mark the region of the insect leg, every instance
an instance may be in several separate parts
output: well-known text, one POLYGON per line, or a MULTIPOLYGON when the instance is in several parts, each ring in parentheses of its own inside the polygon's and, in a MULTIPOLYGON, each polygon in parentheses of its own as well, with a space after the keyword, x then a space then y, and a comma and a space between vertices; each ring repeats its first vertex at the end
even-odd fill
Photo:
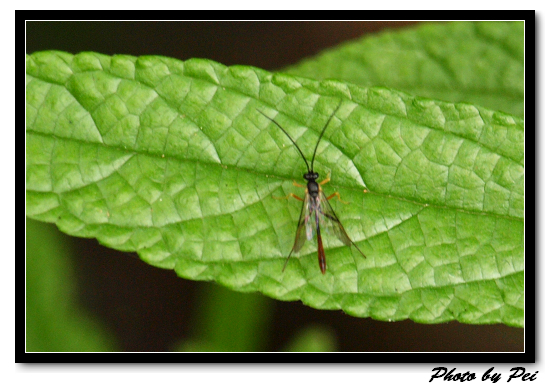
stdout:
MULTIPOLYGON (((349 202, 343 201, 341 198, 339 193, 337 192, 334 193, 329 196, 325 198, 328 200, 329 200, 336 196, 340 202, 344 203, 345 204, 349 204, 349 202)), ((330 180, 330 174, 329 172, 326 179, 320 182, 319 181, 319 186, 320 186, 329 182, 330 180)), ((321 187, 320 190, 322 190, 321 187)))
POLYGON ((277 199, 290 199, 288 198, 293 197, 297 199, 298 200, 302 201, 304 200, 300 197, 292 193, 290 193, 290 194, 284 197, 280 197, 272 196, 272 198, 277 199))
POLYGON ((283 273, 289 260, 292 254, 293 250, 292 249, 288 256, 283 267, 282 271, 283 273))
MULTIPOLYGON (((290 193, 290 194, 284 197, 277 197, 273 196, 274 199, 288 199, 291 197, 293 197, 301 201, 303 201, 303 199, 296 195, 292 193, 290 193)), ((302 185, 293 180, 293 185, 297 187, 305 188, 307 186, 303 185, 302 185)))
POLYGON ((341 222, 336 217, 325 212, 321 211, 321 214, 326 217, 335 222, 341 222))
POLYGON ((338 192, 333 194, 327 198, 321 193, 321 203, 322 209, 320 209, 320 214, 327 218, 328 218, 327 223, 333 230, 335 234, 345 245, 349 246, 353 245, 360 253, 364 258, 366 258, 365 254, 361 251, 357 245, 350 239, 334 211, 328 202, 328 198, 332 198, 337 195, 340 200, 338 192))
POLYGON ((331 174, 330 173, 328 174, 326 179, 320 182, 319 181, 319 185, 322 185, 328 183, 330 180, 330 176, 331 174))
POLYGON ((329 200, 336 196, 340 202, 345 203, 343 204, 348 204, 350 203, 342 200, 340 195, 339 192, 336 192, 332 194, 325 199, 329 200))

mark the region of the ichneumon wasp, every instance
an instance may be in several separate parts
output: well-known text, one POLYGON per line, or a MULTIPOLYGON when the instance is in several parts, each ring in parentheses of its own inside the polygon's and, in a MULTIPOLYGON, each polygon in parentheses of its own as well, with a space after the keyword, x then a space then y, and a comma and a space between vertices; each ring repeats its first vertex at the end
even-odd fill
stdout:
POLYGON ((317 240, 319 268, 324 275, 326 271, 326 261, 320 228, 325 225, 330 233, 331 231, 344 245, 351 247, 352 244, 360 253, 364 257, 366 257, 356 244, 350 239, 342 225, 328 201, 336 196, 341 202, 347 204, 347 202, 342 201, 337 191, 326 198, 321 186, 330 181, 330 175, 324 180, 320 182, 316 181, 319 175, 313 168, 316 152, 320 142, 330 122, 341 105, 341 100, 339 105, 333 112, 327 121, 321 132, 314 150, 310 166, 303 153, 291 136, 282 128, 280 124, 259 110, 258 111, 281 129, 294 145, 300 154, 306 164, 307 172, 302 176, 307 182, 307 186, 301 185, 294 181, 294 186, 305 188, 305 195, 303 199, 292 193, 285 197, 272 197, 279 199, 286 199, 293 197, 303 202, 293 247, 288 256, 283 267, 283 273, 293 252, 298 252, 304 244, 306 239, 311 240, 313 237, 313 228, 314 226, 317 240))

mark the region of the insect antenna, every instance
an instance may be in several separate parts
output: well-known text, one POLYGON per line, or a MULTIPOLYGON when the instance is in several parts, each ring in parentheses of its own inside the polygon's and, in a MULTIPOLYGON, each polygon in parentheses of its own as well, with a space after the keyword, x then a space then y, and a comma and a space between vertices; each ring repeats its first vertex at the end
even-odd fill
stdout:
MULTIPOLYGON (((313 172, 313 165, 317 149, 321 139, 325 132, 331 120, 332 119, 339 108, 341 105, 342 101, 341 99, 337 107, 333 112, 327 121, 319 136, 319 138, 315 147, 311 162, 311 172, 313 172)), ((309 166, 308 169, 309 171, 309 166)))
POLYGON ((273 119, 268 116, 258 109, 256 110, 259 112, 274 123, 275 124, 282 130, 295 146, 304 160, 305 163, 308 170, 308 173, 312 172, 312 168, 311 171, 308 163, 303 153, 296 143, 288 133, 273 119))

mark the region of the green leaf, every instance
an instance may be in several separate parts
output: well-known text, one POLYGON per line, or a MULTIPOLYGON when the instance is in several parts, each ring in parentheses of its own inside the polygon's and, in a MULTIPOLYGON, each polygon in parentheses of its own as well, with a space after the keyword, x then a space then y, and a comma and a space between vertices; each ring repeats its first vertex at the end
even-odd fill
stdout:
POLYGON ((62 234, 51 225, 42 223, 27 219, 26 234, 26 352, 77 352, 116 351, 114 338, 100 321, 85 310, 78 304, 76 294, 76 282, 68 256, 72 251, 63 241, 62 234))
POLYGON ((214 281, 241 292, 257 291, 281 300, 298 300, 319 309, 341 309, 352 315, 392 321, 408 318, 425 324, 456 320, 466 323, 504 323, 515 326, 523 325, 523 119, 473 106, 417 98, 386 88, 366 88, 334 81, 316 81, 244 66, 227 67, 208 60, 194 59, 183 62, 163 57, 106 56, 94 53, 39 52, 27 57, 27 216, 56 224, 61 230, 72 235, 97 238, 104 245, 124 251, 137 251, 143 260, 155 266, 174 269, 183 278, 214 281), (326 238, 327 275, 319 272, 315 245, 308 241, 300 253, 291 257, 284 274, 281 270, 294 241, 294 232, 301 208, 299 201, 271 198, 300 192, 291 181, 300 180, 306 170, 303 161, 286 136, 258 110, 278 120, 310 158, 321 128, 342 101, 319 146, 314 167, 323 177, 330 172, 332 181, 324 186, 328 195, 337 189, 348 204, 332 203, 348 233, 365 254, 367 259, 330 236, 326 238))
POLYGON ((338 352, 336 336, 331 329, 322 327, 317 325, 312 325, 300 331, 286 348, 286 352, 338 352))
POLYGON ((454 102, 469 102, 492 109, 523 116, 524 82, 524 22, 450 22, 441 24, 429 23, 413 28, 374 34, 324 52, 287 69, 286 73, 314 78, 320 80, 330 78, 366 86, 385 86, 402 90, 415 95, 454 102))
POLYGON ((200 306, 193 322, 191 339, 187 338, 175 347, 177 351, 188 352, 246 352, 261 351, 265 349, 266 337, 272 304, 272 300, 259 294, 238 293, 216 284, 205 284, 201 290, 200 306))

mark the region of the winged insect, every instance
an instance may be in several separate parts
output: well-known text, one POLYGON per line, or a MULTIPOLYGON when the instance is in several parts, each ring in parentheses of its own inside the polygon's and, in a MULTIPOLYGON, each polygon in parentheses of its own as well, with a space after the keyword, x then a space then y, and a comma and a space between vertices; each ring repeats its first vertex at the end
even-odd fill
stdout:
POLYGON ((297 252, 303 247, 306 239, 312 240, 314 229, 317 240, 318 259, 321 272, 325 275, 326 269, 326 261, 321 232, 321 227, 326 225, 328 233, 333 233, 341 242, 350 247, 352 245, 360 252, 363 257, 366 257, 356 244, 350 239, 333 209, 328 201, 336 196, 342 203, 348 203, 341 200, 340 194, 336 192, 326 197, 321 186, 330 181, 330 175, 323 181, 317 182, 319 175, 314 169, 314 162, 317 149, 322 138, 330 122, 341 105, 341 101, 327 121, 321 132, 315 147, 310 165, 305 156, 297 144, 281 125, 261 111, 257 110, 281 129, 294 145, 300 154, 306 164, 307 172, 302 176, 307 182, 306 186, 300 184, 294 181, 294 186, 305 188, 305 192, 304 199, 292 193, 285 197, 273 197, 279 199, 287 199, 291 197, 303 201, 303 205, 298 223, 294 244, 289 254, 283 267, 284 271, 292 253, 297 252))

